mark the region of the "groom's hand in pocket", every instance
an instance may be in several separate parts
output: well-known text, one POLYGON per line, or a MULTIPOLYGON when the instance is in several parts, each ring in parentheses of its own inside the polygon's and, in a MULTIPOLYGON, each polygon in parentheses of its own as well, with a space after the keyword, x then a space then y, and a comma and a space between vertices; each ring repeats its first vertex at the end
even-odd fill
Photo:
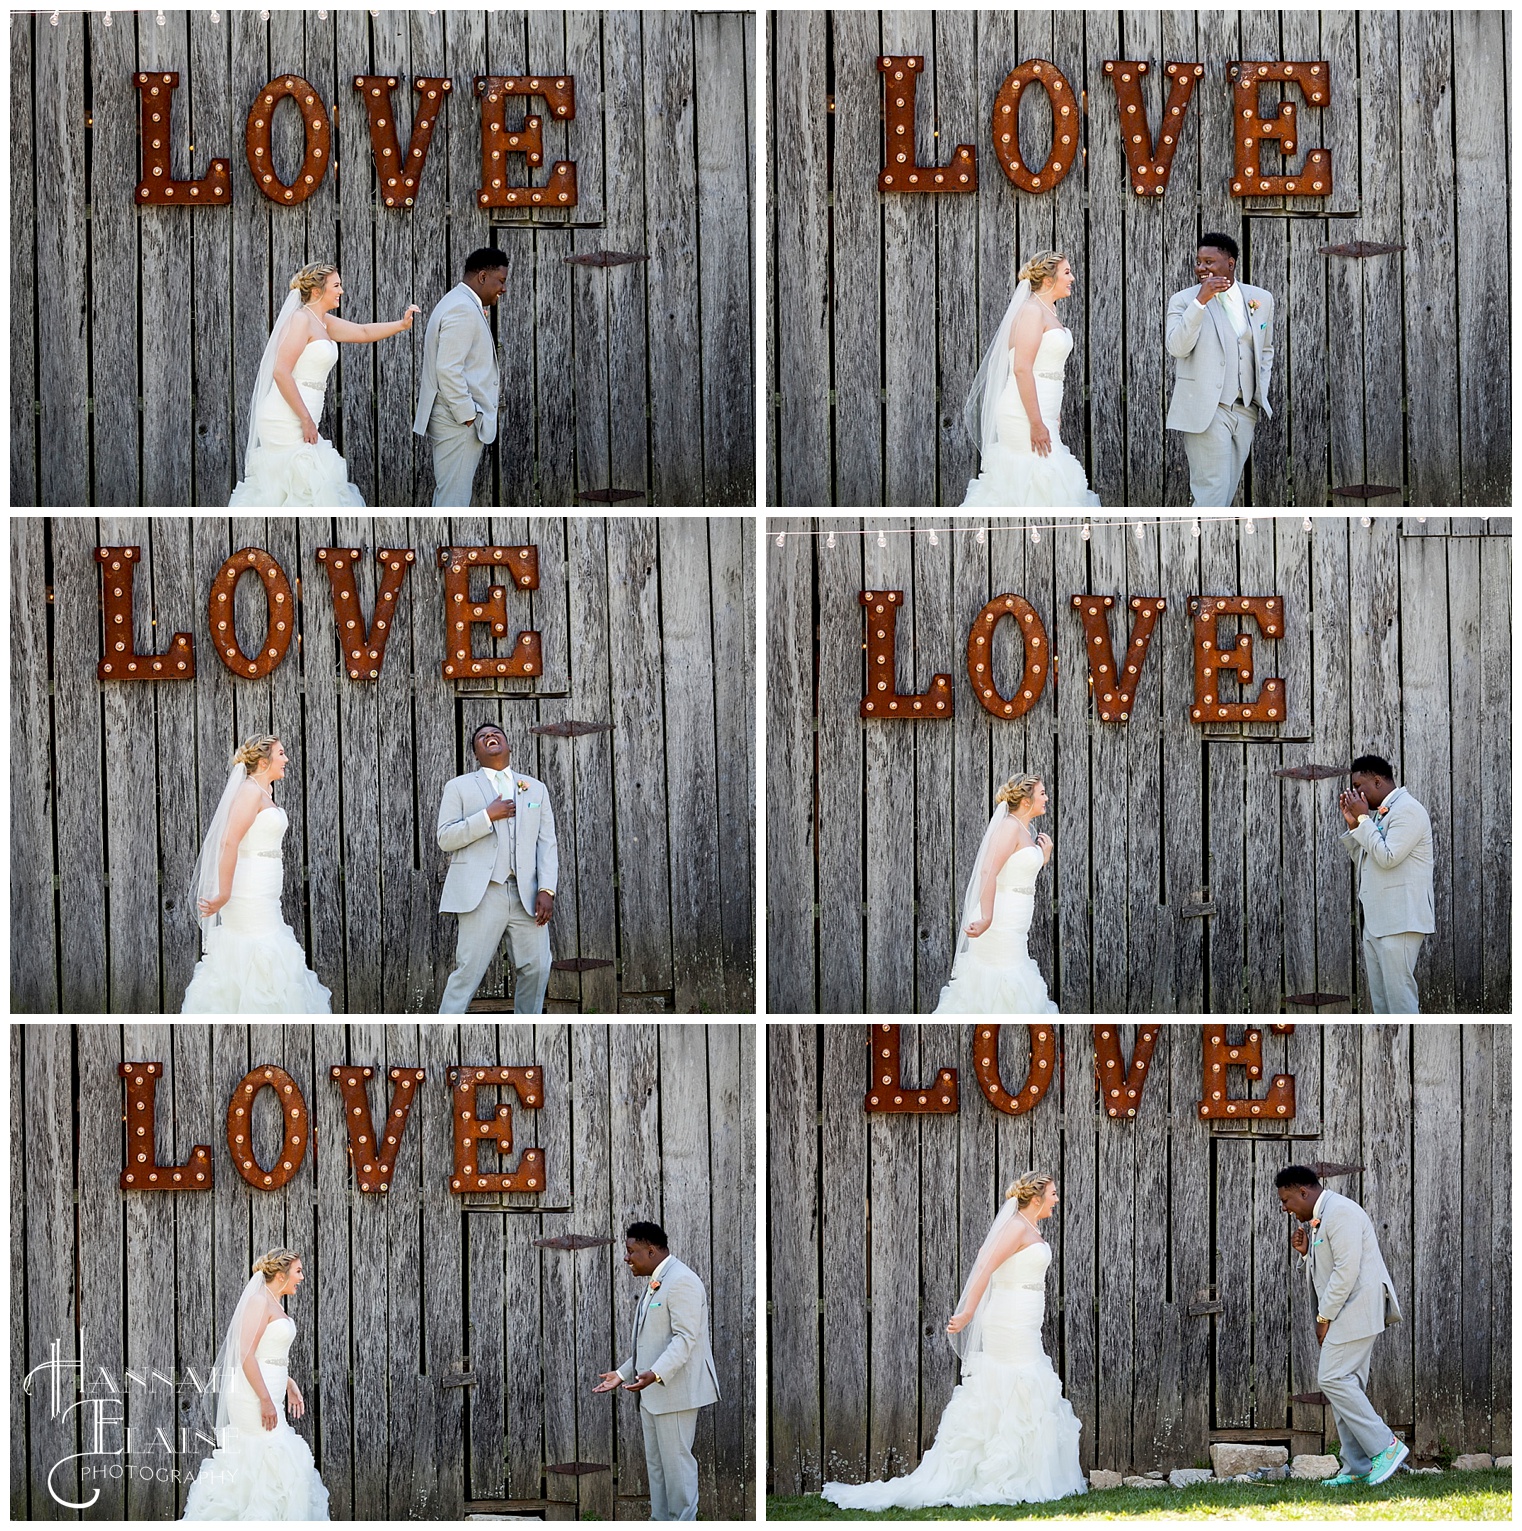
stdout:
POLYGON ((1318 1320, 1316 1324, 1316 1331, 1318 1346, 1323 1345, 1325 1341, 1329 1328, 1329 1322, 1322 1320, 1318 1320))
POLYGON ((553 915, 554 903, 554 895, 545 890, 539 890, 536 895, 534 911, 534 916, 536 923, 542 926, 548 924, 553 915))

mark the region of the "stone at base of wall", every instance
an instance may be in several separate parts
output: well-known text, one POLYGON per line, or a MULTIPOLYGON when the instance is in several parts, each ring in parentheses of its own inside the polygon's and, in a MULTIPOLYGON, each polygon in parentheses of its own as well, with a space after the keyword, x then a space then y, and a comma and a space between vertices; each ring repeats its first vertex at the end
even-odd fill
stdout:
POLYGON ((1267 1468, 1283 1467, 1288 1461, 1288 1449, 1282 1446, 1269 1446, 1229 1442, 1211 1443, 1209 1450, 1216 1478, 1223 1480, 1267 1468))
POLYGON ((1512 1464, 1512 1459, 1510 1455, 1496 1457, 1494 1460, 1494 1467, 1499 1468, 1511 1469, 1512 1464))
POLYGON ((1122 1484, 1122 1475, 1117 1472, 1096 1469, 1089 1474, 1089 1485, 1091 1490, 1104 1490, 1120 1488, 1122 1484))
POLYGON ((1125 1476, 1122 1481, 1123 1486, 1129 1488, 1137 1488, 1152 1489, 1164 1486, 1161 1481, 1141 1476, 1125 1476))
POLYGON ((1296 1479, 1323 1480, 1334 1476, 1338 1473, 1340 1464, 1336 1456, 1303 1454, 1295 1457, 1290 1465, 1290 1476, 1296 1479))
POLYGON ((1182 1468, 1169 1473, 1168 1482, 1175 1488, 1183 1488, 1201 1483, 1212 1481, 1213 1473, 1210 1469, 1182 1468))
POLYGON ((1453 1470, 1486 1470, 1492 1468, 1495 1464, 1494 1460, 1489 1453, 1477 1453, 1458 1456, 1451 1463, 1453 1470))

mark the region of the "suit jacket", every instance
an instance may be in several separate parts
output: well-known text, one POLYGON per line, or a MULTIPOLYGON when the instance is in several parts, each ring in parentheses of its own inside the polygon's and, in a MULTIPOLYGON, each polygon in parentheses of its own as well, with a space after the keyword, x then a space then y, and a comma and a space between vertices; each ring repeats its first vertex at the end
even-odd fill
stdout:
POLYGON ((1365 934, 1375 937, 1403 933, 1431 933, 1435 931, 1433 888, 1434 855, 1430 819, 1424 807, 1402 787, 1396 787, 1385 801, 1388 814, 1370 814, 1340 839, 1357 869, 1359 896, 1363 911, 1365 934))
MULTIPOLYGON (((438 844, 450 857, 440 905, 440 913, 464 913, 475 909, 485 895, 497 859, 499 846, 509 838, 508 820, 490 820, 485 808, 499 794, 486 773, 480 769, 448 781, 442 795, 437 828, 438 844)), ((542 888, 553 893, 558 887, 558 851, 553 814, 544 783, 511 771, 514 783, 515 871, 519 893, 526 910, 532 916, 537 892, 542 888)))
POLYGON ((1318 1299, 1318 1315, 1329 1320, 1328 1342, 1345 1342, 1377 1336, 1390 1324, 1401 1322, 1403 1317, 1368 1214, 1358 1203, 1329 1190, 1321 1198, 1320 1227, 1311 1229, 1310 1255, 1303 1257, 1318 1299))
POLYGON ((428 319, 414 433, 425 436, 436 402, 457 425, 474 417, 476 434, 484 446, 495 440, 500 393, 500 376, 494 340, 480 303, 473 292, 461 282, 440 301, 428 319))
POLYGON ((630 1356, 616 1370, 628 1382, 644 1371, 654 1371, 660 1379, 638 1394, 642 1407, 656 1414, 698 1408, 716 1402, 720 1397, 710 1344, 707 1293, 699 1276, 672 1256, 659 1271, 659 1290, 642 1292, 633 1324, 630 1356))
MULTIPOLYGON (((1200 284, 1174 294, 1169 302, 1166 323, 1166 348, 1175 359, 1175 383, 1166 420, 1167 429, 1196 433, 1205 431, 1215 416, 1229 368, 1237 368, 1238 336, 1219 301, 1214 300, 1201 307, 1196 304, 1200 284)), ((1238 282, 1245 305, 1256 362, 1256 388, 1253 402, 1267 418, 1273 417, 1269 399, 1274 351, 1273 342, 1274 299, 1266 290, 1238 282)))

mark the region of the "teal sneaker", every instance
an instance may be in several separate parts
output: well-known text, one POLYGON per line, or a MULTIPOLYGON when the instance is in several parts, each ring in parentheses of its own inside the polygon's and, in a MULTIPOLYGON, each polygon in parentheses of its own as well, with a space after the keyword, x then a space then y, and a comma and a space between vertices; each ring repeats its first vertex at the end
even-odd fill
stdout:
POLYGON ((1374 1458, 1366 1480, 1369 1485, 1376 1486, 1386 1481, 1394 1474, 1409 1455, 1409 1449, 1405 1444, 1397 1439, 1374 1458))
POLYGON ((1326 1487, 1339 1487, 1366 1482, 1364 1475, 1353 1474, 1344 1471, 1329 1479, 1321 1480, 1321 1486, 1326 1487))

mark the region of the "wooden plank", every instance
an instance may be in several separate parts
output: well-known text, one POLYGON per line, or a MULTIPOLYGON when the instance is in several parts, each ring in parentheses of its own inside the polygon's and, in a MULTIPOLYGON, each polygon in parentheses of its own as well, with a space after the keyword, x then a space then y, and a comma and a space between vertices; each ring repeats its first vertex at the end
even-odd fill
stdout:
MULTIPOLYGON (((825 189, 823 160, 795 167, 791 151, 769 175, 768 186, 778 186, 776 175, 808 177, 792 183, 789 196, 773 198, 772 221, 799 245, 784 270, 790 284, 767 333, 781 330, 782 368, 787 380, 784 399, 805 376, 807 394, 785 404, 782 420, 809 428, 811 461, 795 467, 791 445, 781 455, 786 497, 777 503, 883 504, 883 441, 881 295, 881 198, 876 185, 876 170, 883 162, 883 77, 875 64, 880 51, 880 18, 869 10, 843 10, 828 17, 813 12, 777 13, 771 25, 795 51, 789 58, 818 72, 816 79, 793 80, 791 66, 773 63, 774 88, 788 93, 778 100, 779 121, 797 122, 794 111, 805 112, 800 140, 825 131, 816 93, 824 88, 822 49, 827 30, 832 44, 834 173, 827 187, 833 202, 833 238, 826 247, 816 244, 822 232, 805 199, 825 189), (844 424, 827 439, 821 427, 828 414, 809 402, 818 380, 828 375, 835 394, 834 420, 844 424), (816 290, 827 300, 830 335, 817 335, 802 315, 787 312, 795 304, 808 306, 816 290), (825 247, 834 255, 829 284, 814 261, 823 261, 825 247), (833 495, 829 478, 831 445, 834 464, 833 495), (833 364, 820 344, 833 344, 833 364)), ((772 291, 782 295, 781 273, 774 273, 772 291)), ((776 132, 768 133, 768 152, 773 154, 776 132)))
POLYGON ((1512 834, 1504 782, 1510 766, 1511 692, 1510 646, 1512 601, 1510 591, 1511 544, 1508 540, 1485 540, 1480 547, 1480 706, 1479 710, 1481 891, 1480 911, 1484 993, 1480 1008, 1488 1012, 1504 1012, 1510 1009, 1511 896, 1510 857, 1512 834))
MULTIPOLYGON (((1125 882, 1130 914, 1125 937, 1128 977, 1128 1008, 1137 1013, 1164 1013, 1175 1006, 1165 959, 1160 961, 1163 945, 1162 825, 1158 808, 1173 788, 1162 775, 1162 750, 1167 735, 1180 727, 1180 721, 1165 714, 1163 690, 1155 668, 1150 675, 1145 668, 1136 678, 1129 718, 1122 728, 1127 804, 1126 813, 1125 882)), ((1111 641, 1118 662, 1123 662, 1135 613, 1130 604, 1132 597, 1158 590, 1161 579, 1160 524, 1146 524, 1143 539, 1126 539, 1124 584, 1115 590, 1118 621, 1111 641)), ((1054 599, 1050 607, 1055 619, 1077 624, 1074 615, 1054 599)), ((1144 1438, 1138 1421, 1138 1450, 1144 1438)))
MULTIPOLYGON (((1098 1403, 1094 1464, 1111 1469, 1124 1468, 1133 1461, 1132 1406, 1137 1361, 1133 1306, 1134 1296, 1131 1253, 1135 1235, 1134 1200, 1137 1164, 1136 1135, 1128 1131, 1129 1122, 1103 1117, 1098 1120, 1097 1183, 1113 1193, 1111 1203, 1096 1211, 1098 1269, 1094 1285, 1097 1309, 1098 1403), (1115 1272, 1115 1279, 1105 1280, 1105 1272, 1115 1272)), ((1127 1024, 1118 1028, 1128 1058, 1134 1046, 1134 1028, 1127 1024)))
MULTIPOLYGON (((779 12, 771 21, 771 113, 773 123, 788 123, 795 148, 774 158, 771 200, 776 251, 774 276, 776 339, 775 385, 780 396, 774 418, 778 442, 787 442, 778 467, 778 503, 793 506, 822 506, 832 500, 832 456, 829 410, 830 366, 829 357, 828 232, 816 210, 825 204, 828 191, 826 17, 823 12, 779 12)), ((862 83, 857 99, 876 100, 862 83)), ((857 489, 865 498, 874 499, 864 487, 857 489)), ((864 485, 858 471, 852 482, 864 485)))
MULTIPOLYGON (((751 1361, 755 1338, 755 1208, 756 1168, 749 1127, 754 1089, 754 1028, 747 1025, 712 1025, 705 1028, 706 1058, 698 1060, 708 1078, 707 1162, 694 1167, 695 1187, 709 1179, 712 1208, 708 1278, 714 1358, 723 1398, 711 1413, 713 1466, 703 1474, 715 1491, 708 1504, 722 1518, 747 1519, 754 1514, 754 1495, 747 1496, 747 1481, 753 1474, 755 1376, 751 1361)), ((668 1061, 662 1057, 669 1087, 685 1088, 684 1083, 671 1075, 668 1061)), ((670 1174, 673 1167, 668 1155, 662 1173, 670 1174)))
MULTIPOLYGON (((1411 1193, 1413 1162, 1409 1117, 1413 1097, 1412 1026, 1370 1022, 1362 1028, 1362 1154, 1355 1162, 1365 1164, 1361 1201, 1378 1231, 1381 1252, 1398 1296, 1411 1293, 1415 1302, 1414 1227, 1401 1215, 1411 1193)), ((1414 1418, 1413 1382, 1414 1324, 1393 1325, 1373 1354, 1368 1394, 1380 1398, 1382 1416, 1398 1429, 1414 1418)))
MULTIPOLYGON (((960 891, 954 888, 948 854, 952 837, 953 731, 944 720, 910 722, 915 778, 913 836, 910 852, 913 883, 912 1009, 932 1011, 943 987, 950 977, 960 891)), ((944 538, 936 548, 923 541, 914 546, 913 605, 905 615, 911 619, 916 666, 950 664, 958 646, 953 594, 951 538, 944 538)))
MULTIPOLYGON (((1090 771, 1091 704, 1087 686, 1088 668, 1083 629, 1066 611, 1073 596, 1092 592, 1087 563, 1087 544, 1075 533, 1054 535, 1054 605, 1048 634, 1054 653, 1053 693, 1056 780, 1047 822, 1057 848, 1050 870, 1052 896, 1056 902, 1053 965, 1047 985, 1054 1000, 1069 1011, 1082 1013, 1092 1008, 1092 958, 1089 910, 1091 866, 1088 802, 1090 771)), ((974 824, 958 830, 959 865, 966 870, 957 880, 965 884, 975 853, 974 824)), ((973 801, 966 816, 975 819, 980 802, 973 801)), ((975 611, 971 595, 958 608, 975 611)), ((977 545, 963 543, 963 556, 973 553, 977 545)), ((985 788, 980 796, 991 802, 985 771, 985 788)))
MULTIPOLYGON (((10 493, 13 506, 41 504, 38 456, 38 360, 35 348, 37 261, 35 244, 36 208, 34 196, 13 195, 10 213, 10 266, 13 339, 10 356, 11 382, 10 415, 10 493)), ((35 162, 32 107, 34 84, 34 17, 12 14, 10 32, 10 160, 13 185, 24 186, 35 162)), ((23 1478, 13 1472, 12 1480, 24 1496, 23 1478)))
MULTIPOLYGON (((1491 1338, 1491 1442, 1493 1454, 1507 1454, 1511 1451, 1512 1411, 1511 1401, 1512 1315, 1510 1297, 1512 1288, 1511 1219, 1497 1216, 1492 1221, 1490 1334, 1491 1338)), ((1512 1094, 1512 1054, 1510 1046, 1498 1045, 1493 1054, 1494 1071, 1492 1095, 1492 1158, 1491 1181, 1495 1207, 1510 1207, 1513 1177, 1510 1147, 1513 1113, 1512 1094)), ((1509 1033, 1502 1034, 1506 1042, 1511 1041, 1509 1033)))
MULTIPOLYGON (((235 481, 243 480, 253 391, 275 316, 286 299, 293 270, 270 270, 270 203, 244 178, 244 196, 232 195, 231 274, 232 310, 231 335, 232 471, 235 481)), ((271 77, 266 26, 254 11, 230 12, 226 20, 230 41, 229 95, 231 102, 251 104, 271 77)), ((232 161, 230 175, 235 179, 247 176, 246 159, 238 154, 238 139, 231 125, 222 156, 232 161)), ((241 106, 233 105, 234 123, 241 106)), ((357 273, 349 272, 346 279, 356 281, 357 273)))
MULTIPOLYGON (((1169 1302, 1169 1244, 1169 1218, 1138 1218, 1131 1264, 1134 1274, 1134 1342, 1136 1362, 1133 1411, 1131 1463, 1137 1471, 1169 1470, 1180 1458, 1179 1417, 1182 1407, 1179 1372, 1181 1328, 1181 1305, 1169 1302)), ((1147 1073, 1149 1087, 1142 1095, 1136 1119, 1126 1124, 1134 1129, 1136 1201, 1141 1207, 1169 1207, 1170 1176, 1169 1171, 1170 1125, 1167 1108, 1169 1052, 1176 1042, 1187 1046, 1187 1032, 1166 1027, 1147 1073)), ((1123 1055, 1129 1062, 1134 1056, 1136 1026, 1121 1026, 1123 1055)), ((1089 1050, 1081 1044, 1073 1050, 1081 1056, 1089 1050)))
MULTIPOLYGON (((691 172, 696 216, 696 272, 702 390, 701 408, 703 471, 702 502, 708 505, 753 505, 755 501, 755 423, 751 157, 748 136, 752 86, 747 66, 746 42, 755 25, 749 16, 696 14, 692 16, 693 114, 695 148, 691 172)), ((688 369, 684 360, 674 369, 677 376, 688 369)))
MULTIPOLYGON (((609 486, 609 432, 610 428, 608 270, 585 266, 570 267, 570 315, 574 337, 575 461, 581 491, 609 486)), ((604 114, 601 15, 590 11, 564 12, 568 72, 575 78, 578 115, 600 123, 604 114)), ((605 169, 603 134, 583 134, 576 151, 580 215, 586 216, 592 204, 602 213, 605 169)), ((570 254, 581 255, 607 248, 602 229, 572 229, 570 254)))
MULTIPOLYGON (((568 1380, 576 1376, 573 1328, 575 1313, 574 1258, 554 1250, 540 1250, 539 1273, 543 1307, 540 1346, 544 1383, 542 1461, 545 1465, 576 1460, 576 1389, 568 1380)), ((573 1115, 576 1108, 571 1069, 571 1026, 562 1022, 536 1025, 533 1044, 536 1061, 544 1071, 549 1109, 535 1113, 535 1144, 544 1150, 548 1164, 546 1191, 540 1205, 569 1209, 573 1202, 572 1187, 577 1167, 573 1159, 573 1115)), ((545 1472, 542 1493, 569 1514, 574 1512, 577 1496, 576 1480, 545 1472)), ((571 1231, 570 1213, 546 1213, 538 1220, 545 1235, 571 1231)))
MULTIPOLYGON (((1129 976, 1125 936, 1129 903, 1125 877, 1118 870, 1127 862, 1126 773, 1128 762, 1126 737, 1118 727, 1097 721, 1097 707, 1090 715, 1090 794, 1102 793, 1113 800, 1116 811, 1092 817, 1088 837, 1093 869, 1090 893, 1091 905, 1092 1001, 1095 1011, 1113 1013, 1126 1011, 1129 976)), ((1115 595, 1119 607, 1125 599, 1128 531, 1121 525, 1096 524, 1089 545, 1090 573, 1089 591, 1100 596, 1115 595)), ((1112 645, 1123 652, 1124 639, 1118 626, 1112 630, 1112 645)), ((1112 1444, 1103 1444, 1106 1460, 1129 1461, 1128 1457, 1114 1458, 1112 1444)), ((1099 1427, 1102 1443, 1108 1427, 1102 1418, 1099 1427)), ((1108 1153, 1102 1128, 1099 1151, 1108 1153)), ((1080 784, 1080 807, 1084 795, 1080 784)), ((1060 795, 1067 795, 1059 783, 1060 795)))
POLYGON ((682 657, 679 664, 666 664, 663 706, 666 729, 666 782, 669 822, 674 828, 670 841, 672 945, 676 1008, 681 1011, 713 1011, 722 1007, 724 982, 722 914, 720 900, 717 753, 714 712, 713 616, 710 592, 710 557, 705 523, 700 520, 663 518, 657 528, 661 594, 659 615, 661 654, 682 657))
MULTIPOLYGON (((47 198, 34 208, 36 281, 51 281, 51 273, 88 271, 88 239, 84 211, 88 193, 85 169, 85 16, 78 13, 60 16, 58 26, 40 25, 33 30, 30 90, 22 89, 21 100, 30 95, 33 115, 31 165, 21 173, 20 183, 49 188, 47 198)), ((40 504, 84 506, 90 499, 88 412, 82 404, 89 396, 88 283, 75 282, 71 293, 57 295, 56 322, 47 324, 47 341, 35 354, 40 504)))
MULTIPOLYGON (((1241 833, 1244 843, 1245 883, 1243 894, 1245 1009, 1254 1014, 1278 1013, 1285 993, 1283 974, 1285 907, 1266 890, 1283 881, 1282 869, 1287 859, 1281 835, 1281 783, 1270 774, 1280 762, 1272 740, 1282 730, 1266 725, 1249 725, 1242 730, 1255 736, 1255 743, 1243 748, 1244 792, 1241 833)), ((1237 578, 1243 594, 1274 593, 1303 611, 1303 569, 1291 551, 1282 570, 1276 565, 1277 519, 1243 524, 1238 530, 1237 578)), ((1308 718, 1302 684, 1296 692, 1287 689, 1303 680, 1292 668, 1297 649, 1302 657, 1306 647, 1268 639, 1254 622, 1236 624, 1252 634, 1255 680, 1236 689, 1245 697, 1258 694, 1264 672, 1285 678, 1288 696, 1286 723, 1292 728, 1297 717, 1308 718)))
POLYGON ((12 748, 11 755, 11 1004, 14 1012, 55 1012, 60 1008, 57 969, 59 945, 54 895, 53 821, 56 789, 53 782, 48 643, 48 525, 42 518, 12 518, 10 542, 11 596, 10 607, 12 748))
MULTIPOLYGON (((792 1107, 769 1112, 767 1158, 771 1195, 767 1250, 769 1321, 768 1355, 787 1358, 787 1365, 771 1364, 766 1390, 770 1416, 769 1488, 775 1494, 817 1492, 822 1470, 848 1472, 858 1458, 846 1453, 865 1448, 863 1423, 853 1423, 825 1397, 828 1458, 821 1460, 820 1383, 833 1376, 820 1353, 819 1305, 822 1295, 814 1238, 821 1211, 820 1196, 831 1187, 828 1173, 821 1179, 821 1150, 815 1120, 821 1097, 816 1027, 781 1023, 766 1028, 768 1100, 792 1107)), ((843 1325, 857 1324, 864 1339, 865 1325, 858 1308, 865 1298, 865 1283, 847 1266, 841 1270, 840 1302, 843 1310, 857 1305, 856 1319, 840 1314, 843 1325)), ((857 1368, 861 1390, 846 1395, 864 1415, 866 1402, 863 1348, 844 1348, 842 1360, 857 1368)), ((827 1172, 834 1163, 827 1135, 823 1168, 827 1172)), ((864 1160, 856 1158, 858 1184, 864 1192, 864 1160)), ((824 1080, 835 1079, 836 1064, 826 1059, 824 1080)), ((827 1121, 833 1115, 829 1093, 824 1098, 827 1121)), ((858 1241, 852 1246, 863 1261, 866 1247, 858 1241)), ((833 1227, 826 1221, 824 1238, 833 1238, 833 1227)), ((825 1324, 827 1346, 832 1325, 825 1324)), ((864 1196, 856 1215, 864 1214, 864 1196)))
POLYGON ((1484 983, 1482 862, 1484 856, 1480 817, 1469 806, 1480 800, 1482 788, 1482 677, 1481 539, 1453 538, 1436 543, 1446 550, 1448 697, 1441 703, 1449 718, 1449 818, 1441 827, 1435 825, 1434 842, 1446 845, 1441 858, 1447 865, 1452 912, 1436 940, 1451 947, 1452 986, 1445 1007, 1468 1014, 1483 1009, 1484 983))
MULTIPOLYGON (((350 1165, 342 1095, 320 1065, 373 1065, 377 1057, 354 1052, 343 1025, 322 1024, 312 1027, 313 1056, 320 1064, 308 1110, 315 1152, 314 1170, 316 1242, 315 1360, 312 1435, 334 1518, 350 1516, 354 1497, 353 1401, 349 1385, 352 1261, 358 1258, 369 1264, 375 1258, 374 1250, 354 1250, 350 1233, 350 1165)), ((427 1111, 437 1083, 430 1068, 431 1091, 419 1092, 412 1115, 427 1111)), ((372 1094, 372 1115, 385 1108, 379 1094, 372 1094)))
MULTIPOLYGON (((1459 1028, 1453 1052, 1443 1062, 1459 1065, 1458 1100, 1445 1080, 1444 1093, 1454 1117, 1462 1121, 1461 1174, 1465 1189, 1458 1259, 1462 1268, 1458 1276, 1462 1294, 1457 1358, 1439 1354, 1438 1367, 1445 1376, 1458 1370, 1462 1412, 1451 1439, 1488 1442, 1491 1438, 1493 1373, 1491 1347, 1492 1265, 1493 1222, 1507 1220, 1504 1210, 1497 1220, 1492 1168, 1496 1128, 1489 1108, 1494 1093, 1495 1055, 1510 1043, 1510 1035, 1490 1025, 1470 1024, 1459 1028)), ((1416 1032, 1448 1028, 1416 1027, 1416 1032)))
MULTIPOLYGON (((1182 1450, 1178 1459, 1196 1463, 1207 1460, 1211 1413, 1212 1322, 1188 1313, 1189 1305, 1202 1301, 1213 1275, 1212 1253, 1205 1240, 1185 1238, 1172 1241, 1172 1301, 1179 1333, 1178 1387, 1181 1404, 1178 1431, 1182 1450)), ((1176 1227, 1205 1227, 1211 1212, 1213 1143, 1207 1133, 1190 1130, 1172 1135, 1168 1208, 1176 1227)), ((1187 1112, 1193 1125, 1202 1077, 1201 1029, 1168 1027, 1164 1035, 1169 1055, 1166 1075, 1154 1065, 1151 1089, 1167 1084, 1171 1119, 1177 1121, 1187 1112)))
MULTIPOLYGON (((13 1024, 9 1030, 9 1097, 12 1155, 10 1206, 10 1256, 12 1273, 25 1277, 27 1218, 24 1175, 15 1171, 26 1162, 26 1116, 23 1106, 23 1026, 13 1024)), ((30 1484, 24 1379, 26 1368, 12 1364, 9 1400, 12 1421, 10 1456, 10 1513, 13 1521, 29 1518, 30 1484)), ((25 1293, 13 1294, 9 1331, 11 1356, 24 1358, 27 1310, 25 1293)), ((119 1506, 121 1495, 113 1493, 112 1502, 119 1506)), ((109 1363, 110 1347, 102 1344, 109 1363)))
MULTIPOLYGON (((1199 211, 1192 189, 1199 186, 1214 203, 1221 179, 1231 161, 1206 161, 1202 153, 1201 113, 1210 92, 1199 90, 1179 124, 1169 188, 1161 200, 1164 302, 1175 292, 1193 284, 1199 236, 1220 226, 1199 211), (1180 196, 1173 188, 1191 190, 1180 196)), ((1163 429, 1163 491, 1161 504, 1182 507, 1191 503, 1188 463, 1182 433, 1163 429)), ((1196 16, 1189 11, 1163 12, 1160 62, 1203 60, 1208 56, 1196 39, 1196 16)), ((1160 140, 1170 81, 1154 69, 1142 82, 1155 144, 1160 140)), ((1137 194, 1128 190, 1127 172, 1120 167, 1119 143, 1107 152, 1113 156, 1111 200, 1137 194)), ((1163 356, 1164 401, 1171 401, 1177 371, 1171 358, 1163 356)), ((1096 78, 1090 99, 1102 92, 1113 102, 1113 84, 1096 78)), ((1224 77, 1218 77, 1219 99, 1209 102, 1213 110, 1229 98, 1224 77)), ((1114 302, 1124 285, 1117 275, 1114 302)), ((1159 534, 1167 540, 1167 523, 1159 534)), ((1166 310, 1159 316, 1159 325, 1165 322, 1166 310)), ((1235 218, 1229 226, 1240 227, 1235 218)), ((1127 57, 1142 57, 1128 51, 1127 57)))

